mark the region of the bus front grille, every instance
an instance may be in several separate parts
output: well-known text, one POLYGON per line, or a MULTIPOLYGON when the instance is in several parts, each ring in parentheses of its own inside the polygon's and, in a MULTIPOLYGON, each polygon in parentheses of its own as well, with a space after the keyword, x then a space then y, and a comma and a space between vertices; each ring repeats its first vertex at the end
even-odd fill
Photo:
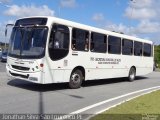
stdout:
POLYGON ((9 72, 12 76, 24 78, 28 79, 29 77, 29 75, 25 75, 14 73, 13 73, 9 71, 9 72))
POLYGON ((26 67, 19 66, 13 65, 12 64, 12 68, 19 70, 29 71, 30 68, 26 67))

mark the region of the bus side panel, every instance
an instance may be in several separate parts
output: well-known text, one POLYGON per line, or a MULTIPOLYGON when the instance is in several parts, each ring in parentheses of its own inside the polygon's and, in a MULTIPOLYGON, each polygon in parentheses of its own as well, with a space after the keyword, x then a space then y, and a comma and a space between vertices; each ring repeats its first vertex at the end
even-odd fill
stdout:
POLYGON ((92 70, 94 69, 88 71, 91 71, 87 73, 89 74, 86 76, 88 76, 88 80, 101 79, 114 78, 123 77, 127 77, 128 75, 128 70, 126 69, 114 69, 110 68, 112 69, 102 69, 104 70, 100 69, 96 69, 92 70))
POLYGON ((137 66, 136 64, 137 68, 136 75, 139 76, 148 74, 152 72, 153 72, 153 57, 142 57, 142 59, 139 59, 138 57, 136 58, 137 62, 137 66))
POLYGON ((53 61, 49 58, 50 57, 46 58, 46 60, 44 64, 45 80, 44 80, 46 84, 51 83, 58 83, 69 82, 70 76, 72 70, 68 68, 68 64, 67 66, 64 66, 64 62, 67 60, 68 62, 68 56, 64 59, 62 59, 57 61, 53 61))

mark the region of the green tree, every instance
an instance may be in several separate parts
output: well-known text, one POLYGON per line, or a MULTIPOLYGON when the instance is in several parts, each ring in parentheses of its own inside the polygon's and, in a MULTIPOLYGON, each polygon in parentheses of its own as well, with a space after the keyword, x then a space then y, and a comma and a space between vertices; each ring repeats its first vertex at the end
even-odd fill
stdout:
POLYGON ((160 45, 155 45, 154 50, 154 55, 155 59, 154 57, 156 63, 157 63, 160 69, 160 45))

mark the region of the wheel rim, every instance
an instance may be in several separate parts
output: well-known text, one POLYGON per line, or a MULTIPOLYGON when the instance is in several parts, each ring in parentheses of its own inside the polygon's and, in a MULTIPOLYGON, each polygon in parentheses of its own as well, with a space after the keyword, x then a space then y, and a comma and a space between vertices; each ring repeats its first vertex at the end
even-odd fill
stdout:
POLYGON ((135 77, 135 71, 132 69, 130 73, 130 77, 133 81, 135 77))
POLYGON ((81 79, 79 74, 75 73, 73 73, 71 77, 71 80, 73 84, 78 84, 79 83, 81 79))

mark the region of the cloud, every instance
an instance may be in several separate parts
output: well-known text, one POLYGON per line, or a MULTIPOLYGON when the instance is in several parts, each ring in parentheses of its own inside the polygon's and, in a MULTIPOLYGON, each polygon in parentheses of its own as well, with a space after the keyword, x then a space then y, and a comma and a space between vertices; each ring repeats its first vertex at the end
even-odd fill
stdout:
POLYGON ((4 11, 4 15, 17 17, 21 17, 34 16, 54 16, 55 12, 49 8, 49 7, 45 5, 41 6, 33 6, 35 5, 28 6, 24 5, 20 6, 16 5, 13 5, 9 7, 8 10, 4 11))
POLYGON ((10 7, 10 5, 9 5, 11 2, 11 0, 0 0, 0 4, 1 4, 6 7, 10 7))
POLYGON ((139 9, 133 8, 128 7, 125 12, 125 16, 131 19, 141 20, 144 19, 151 19, 155 18, 157 14, 155 10, 148 8, 143 8, 139 9))
POLYGON ((10 0, 0 0, 0 3, 10 3, 12 1, 10 0))
POLYGON ((125 11, 124 16, 126 16, 126 17, 131 19, 142 20, 146 19, 147 21, 147 19, 150 20, 155 20, 159 19, 160 21, 159 13, 160 15, 160 8, 159 10, 160 2, 160 1, 154 0, 132 0, 132 2, 129 2, 129 4, 125 11))
POLYGON ((160 44, 159 37, 155 37, 155 36, 159 36, 160 32, 160 16, 160 11, 159 7, 160 5, 160 1, 158 0, 132 0, 132 2, 129 2, 128 6, 125 11, 124 16, 130 19, 135 20, 137 24, 132 27, 133 28, 131 32, 132 32, 137 35, 144 38, 148 37, 149 38, 153 41, 159 44, 160 44))
POLYGON ((135 31, 138 33, 143 33, 141 34, 147 33, 145 34, 154 33, 160 32, 159 28, 160 26, 160 15, 159 17, 160 11, 159 7, 160 5, 160 1, 154 0, 132 0, 132 3, 131 1, 125 11, 125 14, 124 15, 128 18, 133 19, 138 21, 138 23, 136 27, 135 26, 135 31))
POLYGON ((160 26, 160 22, 154 22, 147 20, 143 20, 145 21, 140 21, 137 25, 133 27, 134 26, 128 26, 122 23, 118 24, 111 23, 111 22, 106 24, 104 28, 104 29, 112 31, 119 32, 119 33, 121 32, 125 34, 137 37, 141 37, 140 38, 152 40, 154 43, 159 44, 160 44, 159 38, 160 36, 160 28, 159 30, 160 26))
POLYGON ((137 35, 135 36, 142 34, 146 34, 159 33, 160 31, 160 23, 158 22, 152 22, 148 20, 143 20, 145 21, 138 22, 140 23, 136 25, 138 26, 131 27, 133 26, 127 26, 122 23, 118 24, 119 25, 112 23, 106 24, 105 29, 108 30, 113 31, 120 32, 130 35, 135 35, 133 36, 137 35))
POLYGON ((107 23, 104 28, 105 29, 111 31, 113 31, 126 34, 134 36, 138 36, 133 32, 134 30, 134 28, 133 27, 129 27, 123 24, 123 23, 118 24, 110 23, 112 22, 108 23, 107 23))
POLYGON ((101 13, 97 13, 93 15, 92 19, 97 22, 98 21, 103 21, 104 19, 104 15, 101 13))
POLYGON ((160 23, 158 22, 152 22, 148 20, 143 20, 145 21, 141 21, 135 29, 135 33, 137 33, 141 34, 139 33, 143 34, 156 33, 160 32, 160 28, 159 30, 160 26, 160 23))
POLYGON ((4 22, 5 26, 7 24, 14 24, 16 22, 13 20, 9 20, 4 22))
POLYGON ((129 1, 131 2, 129 3, 131 7, 138 8, 143 8, 146 7, 144 8, 148 7, 146 8, 152 7, 152 6, 155 1, 156 0, 131 0, 133 1, 129 1))
POLYGON ((60 3, 60 5, 61 7, 72 8, 76 7, 77 5, 75 0, 61 0, 60 3))

